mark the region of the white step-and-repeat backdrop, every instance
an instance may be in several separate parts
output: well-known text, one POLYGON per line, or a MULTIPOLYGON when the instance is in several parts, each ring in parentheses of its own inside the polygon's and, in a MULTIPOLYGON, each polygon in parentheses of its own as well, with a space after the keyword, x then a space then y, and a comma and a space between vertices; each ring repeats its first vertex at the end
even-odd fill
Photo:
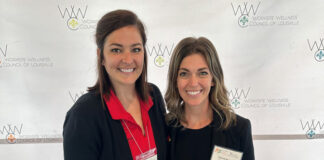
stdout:
POLYGON ((62 128, 66 112, 71 107, 78 97, 86 92, 87 87, 94 84, 96 77, 96 50, 94 35, 97 20, 107 12, 117 9, 128 9, 137 13, 147 27, 149 62, 149 81, 157 84, 164 94, 166 88, 166 76, 171 53, 177 43, 183 38, 189 36, 205 36, 213 42, 218 51, 224 71, 226 84, 233 108, 239 114, 250 119, 252 123, 256 160, 323 160, 324 136, 324 0, 318 0, 206 0, 202 1, 194 0, 127 0, 117 0, 58 0, 54 1, 34 0, 0 0, 0 159, 9 160, 33 160, 37 159, 58 160, 63 159, 62 128))

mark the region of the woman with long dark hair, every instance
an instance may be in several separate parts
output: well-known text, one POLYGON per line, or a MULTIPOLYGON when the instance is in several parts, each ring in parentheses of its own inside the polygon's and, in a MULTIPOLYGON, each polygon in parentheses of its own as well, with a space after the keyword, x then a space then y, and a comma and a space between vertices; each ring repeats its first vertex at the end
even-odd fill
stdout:
POLYGON ((146 36, 143 24, 133 12, 125 10, 117 10, 108 13, 102 17, 98 23, 95 36, 97 47, 97 60, 98 78, 96 83, 93 87, 89 87, 89 92, 78 99, 72 108, 68 112, 64 124, 63 138, 64 150, 64 159, 69 160, 123 160, 166 159, 167 145, 167 133, 164 119, 165 109, 163 99, 159 90, 156 86, 147 82, 147 67, 146 36))

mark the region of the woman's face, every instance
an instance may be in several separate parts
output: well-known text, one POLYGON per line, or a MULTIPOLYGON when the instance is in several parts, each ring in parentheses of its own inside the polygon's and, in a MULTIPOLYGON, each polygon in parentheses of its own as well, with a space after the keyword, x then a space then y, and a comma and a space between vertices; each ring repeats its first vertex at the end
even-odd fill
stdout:
POLYGON ((126 26, 112 32, 108 37, 107 35, 104 45, 103 59, 102 64, 105 68, 114 87, 129 85, 135 85, 136 80, 138 79, 141 74, 143 69, 144 59, 144 49, 142 39, 140 34, 138 30, 135 26, 126 26))
POLYGON ((198 53, 194 53, 184 58, 181 63, 178 72, 177 81, 177 85, 179 92, 179 93, 183 100, 185 105, 185 107, 193 106, 208 106, 209 101, 208 98, 211 87, 212 86, 214 85, 212 81, 212 77, 209 69, 205 59, 202 55, 198 53))

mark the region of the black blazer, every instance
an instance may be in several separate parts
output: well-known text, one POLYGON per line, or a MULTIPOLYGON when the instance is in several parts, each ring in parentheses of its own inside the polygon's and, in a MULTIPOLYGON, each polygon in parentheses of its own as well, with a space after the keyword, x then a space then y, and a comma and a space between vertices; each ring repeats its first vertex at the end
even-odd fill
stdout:
MULTIPOLYGON (((120 121, 118 120, 113 120, 105 103, 103 108, 100 96, 92 92, 89 92, 79 98, 73 106, 67 113, 64 124, 63 135, 64 157, 65 160, 132 160, 132 156, 126 136, 120 121)), ((155 85, 151 84, 152 88, 151 94, 153 105, 149 111, 149 115, 154 135, 157 151, 158 160, 167 160, 167 129, 164 121, 165 107, 160 91, 155 85)))
MULTIPOLYGON (((251 132, 251 124, 249 120, 237 115, 237 122, 235 126, 231 126, 231 127, 225 130, 219 130, 217 129, 220 123, 219 118, 218 119, 215 113, 214 114, 214 119, 211 125, 213 126, 212 133, 212 142, 213 146, 215 145, 227 148, 238 151, 243 152, 243 155, 242 160, 254 160, 254 150, 251 132)), ((170 160, 175 160, 175 142, 177 133, 182 128, 180 127, 171 127, 170 125, 169 130, 171 138, 170 145, 170 160)))

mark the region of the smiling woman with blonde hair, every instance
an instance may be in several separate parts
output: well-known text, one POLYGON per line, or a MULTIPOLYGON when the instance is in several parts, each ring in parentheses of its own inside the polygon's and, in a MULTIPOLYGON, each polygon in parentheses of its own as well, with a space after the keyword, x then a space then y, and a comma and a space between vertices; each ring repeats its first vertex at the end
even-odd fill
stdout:
POLYGON ((224 84, 224 77, 222 68, 215 48, 209 40, 203 37, 197 38, 188 37, 179 42, 173 52, 169 67, 167 90, 165 96, 166 104, 169 112, 166 116, 166 121, 170 128, 171 141, 170 156, 171 160, 183 159, 190 160, 206 160, 211 158, 212 151, 215 145, 238 151, 243 153, 243 160, 254 160, 254 152, 251 131, 251 125, 249 120, 235 114, 230 105, 226 88, 224 84))

